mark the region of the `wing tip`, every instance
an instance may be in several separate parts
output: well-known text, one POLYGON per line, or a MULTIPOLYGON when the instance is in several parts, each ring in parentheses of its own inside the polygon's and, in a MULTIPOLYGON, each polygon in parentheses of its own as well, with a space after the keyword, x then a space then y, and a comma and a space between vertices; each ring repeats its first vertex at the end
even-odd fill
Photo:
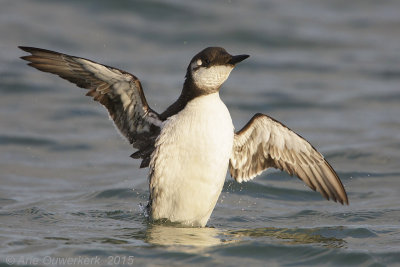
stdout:
POLYGON ((346 198, 340 202, 342 203, 340 204, 345 205, 345 203, 348 207, 350 205, 349 202, 347 195, 346 193, 346 198))
POLYGON ((339 185, 339 189, 336 189, 337 193, 337 197, 339 201, 342 205, 347 204, 345 205, 349 205, 349 201, 348 198, 347 193, 341 180, 337 173, 333 168, 329 162, 325 159, 324 160, 325 164, 326 164, 333 175, 336 181, 339 185))
POLYGON ((18 48, 24 51, 29 52, 29 50, 33 47, 23 46, 17 46, 18 48))
POLYGON ((53 51, 41 48, 34 47, 28 46, 16 46, 20 49, 26 52, 31 53, 36 51, 41 52, 49 52, 56 53, 53 51))
MULTIPOLYGON (((30 62, 33 62, 37 57, 38 56, 34 54, 36 54, 41 52, 50 53, 54 53, 52 54, 56 53, 52 51, 39 48, 32 47, 26 46, 18 46, 18 48, 28 53, 30 53, 30 55, 21 56, 20 59, 30 62)), ((30 65, 32 63, 29 63, 27 64, 31 66, 33 67, 35 66, 30 65)))
POLYGON ((44 49, 34 47, 26 46, 18 46, 18 48, 28 53, 31 53, 33 55, 35 51, 39 52, 42 51, 47 51, 45 52, 49 51, 44 49))
POLYGON ((24 46, 18 46, 18 48, 26 52, 32 54, 30 55, 21 56, 20 59, 31 62, 29 59, 31 56, 32 58, 33 52, 31 51, 35 48, 32 47, 24 46))
POLYGON ((349 206, 349 201, 347 195, 347 194, 344 190, 344 197, 334 198, 332 197, 331 199, 329 196, 324 198, 329 201, 330 200, 334 201, 335 202, 342 204, 340 205, 345 205, 349 206))
POLYGON ((343 200, 343 199, 338 200, 338 203, 339 201, 341 205, 345 205, 349 206, 349 202, 347 198, 343 200))

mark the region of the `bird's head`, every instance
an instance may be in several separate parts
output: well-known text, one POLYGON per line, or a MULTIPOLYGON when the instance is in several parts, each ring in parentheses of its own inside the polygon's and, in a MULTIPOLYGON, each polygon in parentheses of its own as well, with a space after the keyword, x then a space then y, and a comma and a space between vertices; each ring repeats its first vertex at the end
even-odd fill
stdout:
POLYGON ((249 57, 249 55, 241 55, 231 56, 224 48, 218 47, 209 47, 196 54, 192 59, 187 70, 186 78, 190 80, 196 88, 204 93, 210 93, 217 92, 222 84, 226 81, 230 73, 237 63, 238 63, 249 57))

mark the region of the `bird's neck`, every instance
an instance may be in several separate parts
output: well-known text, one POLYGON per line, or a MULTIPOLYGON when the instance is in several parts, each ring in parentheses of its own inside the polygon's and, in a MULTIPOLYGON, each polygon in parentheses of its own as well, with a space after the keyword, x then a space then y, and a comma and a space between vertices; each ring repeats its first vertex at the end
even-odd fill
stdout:
POLYGON ((207 95, 219 91, 219 89, 215 91, 206 91, 202 90, 196 86, 191 77, 188 73, 185 78, 185 79, 181 93, 178 99, 163 112, 160 116, 162 120, 166 120, 169 117, 174 115, 178 113, 185 108, 186 104, 197 97, 199 97, 203 95, 207 95))

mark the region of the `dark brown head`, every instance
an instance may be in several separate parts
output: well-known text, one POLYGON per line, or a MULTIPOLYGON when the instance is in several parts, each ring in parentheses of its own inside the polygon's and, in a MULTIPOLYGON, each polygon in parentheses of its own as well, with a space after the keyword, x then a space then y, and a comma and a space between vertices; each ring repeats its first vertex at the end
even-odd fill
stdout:
POLYGON ((241 55, 233 56, 228 53, 224 48, 218 47, 208 47, 197 54, 193 57, 187 69, 186 78, 190 80, 197 89, 206 91, 206 92, 210 93, 218 91, 221 85, 225 82, 235 65, 240 62, 249 57, 248 55, 241 55))
POLYGON ((197 54, 193 57, 187 69, 186 78, 181 94, 177 101, 170 106, 160 116, 163 120, 175 114, 176 114, 184 108, 188 102, 200 96, 211 94, 219 91, 221 85, 225 82, 235 65, 240 62, 249 57, 248 55, 241 55, 233 56, 226 52, 226 50, 220 47, 208 47, 197 54))

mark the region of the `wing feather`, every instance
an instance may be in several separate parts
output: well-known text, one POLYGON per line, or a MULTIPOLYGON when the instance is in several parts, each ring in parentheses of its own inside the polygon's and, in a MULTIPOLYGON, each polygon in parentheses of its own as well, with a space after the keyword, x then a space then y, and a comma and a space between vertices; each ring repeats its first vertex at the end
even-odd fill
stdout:
POLYGON ((245 127, 235 134, 234 144, 229 166, 231 175, 237 182, 247 181, 252 179, 268 168, 271 167, 286 171, 291 175, 295 175, 306 183, 312 190, 320 192, 326 199, 348 204, 348 198, 342 183, 336 173, 330 165, 324 158, 311 144, 291 130, 279 122, 263 114, 256 114, 245 127))
POLYGON ((155 139, 159 133, 162 122, 158 114, 149 107, 145 98, 140 81, 133 75, 127 72, 111 67, 94 62, 90 60, 43 49, 31 47, 18 47, 32 55, 20 57, 29 62, 29 65, 39 70, 55 74, 81 87, 89 90, 86 95, 91 97, 106 107, 110 116, 119 130, 138 151, 144 162, 149 159, 152 149, 148 149, 154 146, 155 139))

